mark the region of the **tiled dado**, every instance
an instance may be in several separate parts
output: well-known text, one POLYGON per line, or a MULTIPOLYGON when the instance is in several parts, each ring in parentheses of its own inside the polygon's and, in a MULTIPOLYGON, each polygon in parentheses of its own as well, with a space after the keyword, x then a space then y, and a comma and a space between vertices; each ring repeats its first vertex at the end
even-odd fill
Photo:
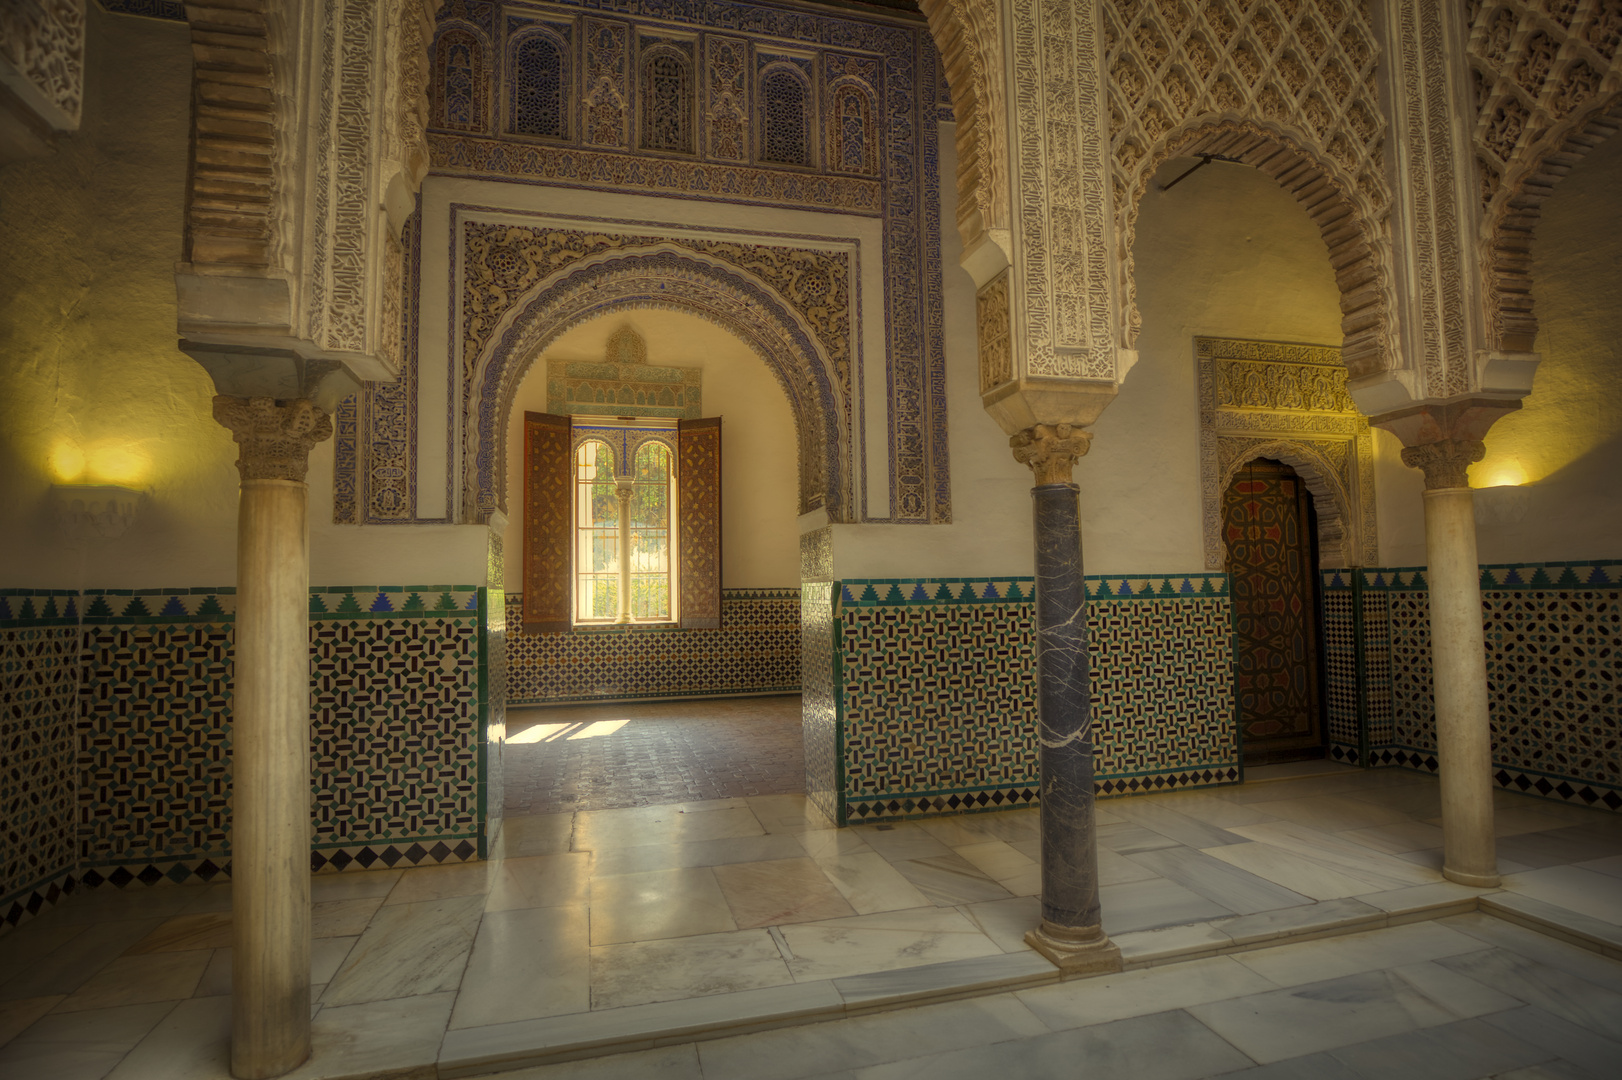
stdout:
MULTIPOLYGON (((807 739, 807 774, 837 783, 832 809, 840 822, 912 817, 1034 803, 1038 797, 1032 579, 1010 579, 848 580, 833 583, 830 601, 835 738, 807 739)), ((1241 777, 1231 690, 1231 630, 1227 578, 1219 573, 1194 576, 1089 577, 1087 588, 1096 757, 1095 791, 1103 796, 1235 782, 1241 777)), ((807 665, 813 648, 808 621, 807 665)))
MULTIPOLYGON (((1622 812, 1622 717, 1615 700, 1622 637, 1622 561, 1483 565, 1481 579, 1495 782, 1504 788, 1622 812)), ((1428 585, 1422 567, 1324 572, 1326 614, 1344 608, 1343 623, 1356 611, 1355 651, 1362 656, 1349 664, 1330 663, 1330 699, 1355 694, 1366 703, 1364 716, 1355 717, 1350 740, 1338 733, 1331 749, 1338 759, 1378 766, 1396 765, 1431 772, 1437 771, 1428 614, 1428 585)), ((1330 613, 1330 641, 1339 636, 1330 613)))
POLYGON ((522 631, 522 593, 506 593, 508 704, 512 706, 560 703, 791 692, 800 690, 800 590, 796 589, 724 590, 719 629, 684 629, 677 627, 594 627, 558 633, 533 634, 522 631))
MULTIPOLYGON (((13 924, 56 898, 49 891, 84 884, 204 880, 229 871, 230 717, 235 599, 230 589, 92 590, 76 598, 58 593, 58 627, 17 626, 19 619, 0 619, 7 647, 7 744, 4 786, 8 831, 24 830, 32 863, 8 866, 0 917, 13 924), (58 686, 48 708, 12 685, 11 668, 45 629, 57 631, 68 649, 71 690, 58 686), (14 752, 15 726, 30 757, 14 752), (23 815, 10 812, 13 802, 31 806, 23 815), (76 599, 76 620, 61 614, 76 599), (46 872, 64 864, 61 882, 46 872), (72 806, 63 829, 62 801, 72 806)), ((327 587, 311 589, 313 868, 321 871, 464 860, 483 855, 493 786, 499 799, 490 729, 500 723, 500 618, 488 590, 466 585, 425 588, 327 587)), ((16 590, 4 594, 0 616, 21 614, 28 599, 38 622, 46 606, 16 590)))

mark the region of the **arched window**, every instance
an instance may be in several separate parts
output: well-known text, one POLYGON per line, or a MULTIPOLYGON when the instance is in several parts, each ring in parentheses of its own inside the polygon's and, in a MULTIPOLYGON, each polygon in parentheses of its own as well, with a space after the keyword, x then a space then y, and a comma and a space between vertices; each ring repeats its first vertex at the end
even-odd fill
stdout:
POLYGON ((811 164, 811 148, 807 86, 798 74, 786 68, 776 68, 768 71, 760 81, 760 98, 762 110, 761 162, 806 166, 811 164))
POLYGON ((641 84, 641 144, 643 149, 658 151, 693 153, 693 92, 690 60, 672 48, 659 48, 646 55, 643 61, 641 84))
POLYGON ((877 172, 877 146, 871 128, 873 110, 870 95, 858 85, 846 84, 836 87, 832 96, 831 115, 828 119, 828 167, 837 172, 872 174, 877 172))
POLYGON ((611 622, 617 620, 620 611, 621 577, 620 506, 614 471, 612 449, 604 442, 592 440, 581 443, 575 454, 575 619, 580 622, 611 622))
POLYGON ((562 139, 568 135, 567 66, 563 45, 548 34, 536 32, 522 39, 512 53, 512 131, 516 134, 562 139))
POLYGON ((645 442, 634 454, 633 482, 629 505, 630 551, 630 613, 632 621, 662 621, 671 618, 671 489, 672 471, 670 450, 659 442, 645 442))
POLYGON ((485 104, 486 80, 483 46, 471 31, 457 27, 448 27, 440 33, 435 43, 435 76, 433 82, 433 124, 446 129, 477 132, 485 130, 487 110, 485 104))

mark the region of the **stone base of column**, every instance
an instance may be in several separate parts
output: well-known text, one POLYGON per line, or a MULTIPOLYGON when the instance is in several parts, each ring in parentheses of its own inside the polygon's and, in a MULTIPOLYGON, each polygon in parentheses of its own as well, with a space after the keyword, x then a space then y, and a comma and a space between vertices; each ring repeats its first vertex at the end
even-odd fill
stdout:
POLYGON ((1444 866, 1442 872, 1445 878, 1456 883, 1470 887, 1486 889, 1499 887, 1502 879, 1498 873, 1485 874, 1471 873, 1444 866))
POLYGON ((1092 974, 1121 971, 1124 966, 1119 947, 1109 940, 1100 926, 1077 928, 1063 927, 1044 919, 1038 928, 1025 934, 1025 942, 1055 965, 1064 975, 1092 974))

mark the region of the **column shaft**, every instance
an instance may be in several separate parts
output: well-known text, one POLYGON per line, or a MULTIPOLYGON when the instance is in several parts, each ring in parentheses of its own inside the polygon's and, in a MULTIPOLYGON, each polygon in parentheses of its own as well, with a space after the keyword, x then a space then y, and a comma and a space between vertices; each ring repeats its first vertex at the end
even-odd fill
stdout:
POLYGON ((1044 921, 1065 928, 1099 928, 1100 916, 1095 832, 1089 672, 1077 485, 1066 483, 1033 487, 1036 585, 1035 609, 1041 787, 1042 865, 1042 910, 1044 921))
POLYGON ((619 558, 619 598, 617 622, 628 623, 632 621, 631 591, 632 585, 632 536, 630 516, 634 488, 630 482, 621 480, 616 489, 619 512, 619 531, 618 536, 619 558))
POLYGON ((1472 493, 1468 486, 1427 490, 1424 495, 1434 693, 1444 839, 1444 876, 1459 883, 1477 887, 1492 887, 1498 884, 1494 836, 1490 733, 1483 624, 1472 493))
POLYGON ((302 480, 246 479, 242 482, 239 521, 233 732, 233 1004, 232 1073, 247 1080, 277 1076, 300 1065, 310 1054, 310 804, 309 727, 310 705, 307 490, 302 480))

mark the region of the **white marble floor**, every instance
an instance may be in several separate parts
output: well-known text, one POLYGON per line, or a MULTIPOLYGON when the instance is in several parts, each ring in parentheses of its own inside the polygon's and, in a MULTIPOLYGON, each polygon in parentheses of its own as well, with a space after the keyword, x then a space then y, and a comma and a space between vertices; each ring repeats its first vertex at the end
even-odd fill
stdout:
MULTIPOLYGON (((880 972, 1028 954, 1021 935, 1037 921, 1037 814, 1021 810, 837 830, 799 796, 763 796, 667 806, 508 818, 491 862, 316 876, 313 882, 316 945, 312 962, 318 1059, 295 1076, 317 1078, 433 1064, 449 1042, 497 1038, 530 1025, 731 994, 777 993, 880 972)), ((1440 878, 1437 782, 1410 772, 1299 766, 1257 771, 1264 779, 1233 787, 1112 800, 1098 804, 1105 926, 1132 957, 1234 949, 1309 923, 1345 922, 1478 895, 1440 878)), ((229 1019, 229 885, 88 891, 0 939, 0 1076, 185 1080, 222 1076, 229 1019)), ((1285 1027, 1315 1028, 1306 1001, 1337 1001, 1414 1021, 1385 1035, 1475 1022, 1476 1013, 1443 1019, 1421 1003, 1485 982, 1512 996, 1518 979, 1543 988, 1550 980, 1508 958, 1474 969, 1454 954, 1404 937, 1400 926, 1378 940, 1397 942, 1388 960, 1369 966, 1345 938, 1226 956, 1204 971, 1247 972, 1230 994, 1110 1018, 1125 1039, 1216 1041, 1247 1068, 1267 1039, 1244 1027, 1246 1011, 1297 1017, 1285 1027)), ((1622 925, 1622 816, 1500 792, 1498 818, 1504 898, 1615 934, 1622 925)), ((1094 1045, 1106 1022, 1078 1021, 1033 1038, 1032 1063, 1094 1045)), ((1430 922, 1428 942, 1479 939, 1430 922)), ((1034 988, 1009 998, 1028 1014, 1044 992, 1034 988)))

